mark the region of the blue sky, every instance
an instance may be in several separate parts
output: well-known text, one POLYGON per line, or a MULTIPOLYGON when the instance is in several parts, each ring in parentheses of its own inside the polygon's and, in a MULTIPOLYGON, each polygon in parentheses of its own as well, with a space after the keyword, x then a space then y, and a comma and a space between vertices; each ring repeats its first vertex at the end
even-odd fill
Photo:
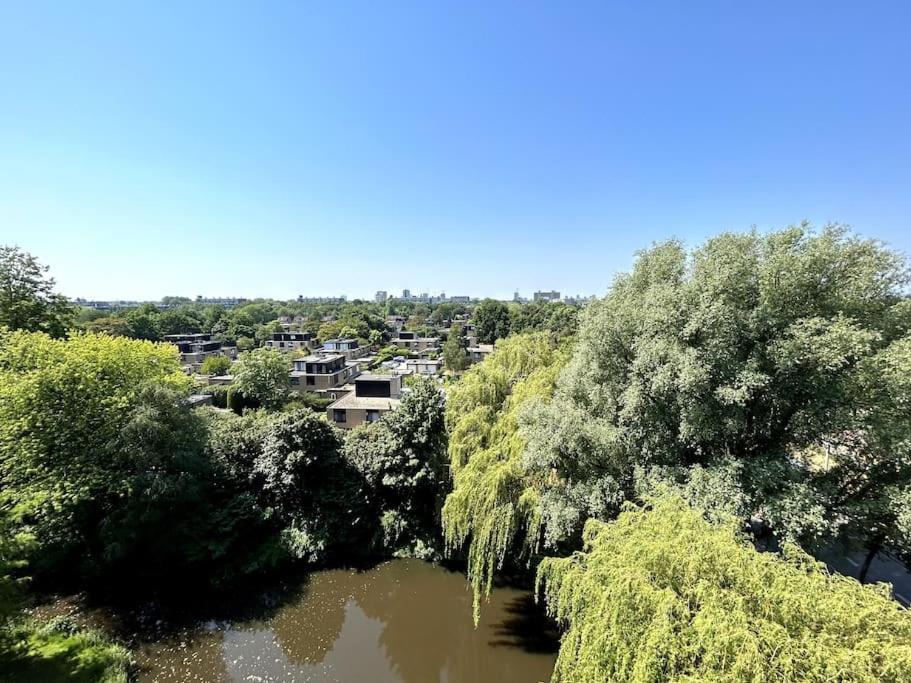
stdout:
POLYGON ((89 298, 156 298, 167 294, 289 297, 336 293, 370 297, 378 289, 504 296, 552 288, 568 293, 603 293, 615 272, 629 268, 635 250, 675 235, 693 245, 722 230, 779 227, 802 220, 844 222, 907 253, 911 247, 911 2, 726 2, 178 3, 5 3, 0 22, 0 243, 17 243, 50 265, 62 292, 89 298))

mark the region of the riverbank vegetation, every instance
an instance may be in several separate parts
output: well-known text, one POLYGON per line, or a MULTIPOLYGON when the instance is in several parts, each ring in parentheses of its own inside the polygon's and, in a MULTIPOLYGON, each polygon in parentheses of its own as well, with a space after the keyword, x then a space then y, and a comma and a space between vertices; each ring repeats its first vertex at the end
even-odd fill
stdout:
MULTIPOLYGON (((70 322, 49 285, 0 304, 0 568, 0 651, 6 667, 77 666, 92 661, 88 680, 126 676, 126 656, 115 644, 70 626, 29 623, 20 609, 33 592, 82 589, 104 598, 171 597, 199 590, 224 590, 282 567, 350 564, 390 556, 465 558, 477 616, 499 570, 519 567, 538 574, 543 604, 565 629, 555 681, 763 680, 906 681, 911 670, 911 616, 881 589, 829 575, 806 555, 835 541, 874 557, 883 547, 905 557, 911 550, 911 328, 907 264, 898 254, 837 227, 798 226, 775 233, 723 234, 691 252, 673 241, 640 252, 632 271, 617 278, 606 297, 581 309, 545 304, 518 307, 486 300, 472 311, 479 339, 497 342, 493 355, 466 370, 461 342, 449 343, 446 357, 464 373, 443 387, 432 379, 412 382, 398 410, 346 434, 286 394, 287 360, 271 349, 248 350, 233 367, 240 390, 222 397, 234 411, 188 407, 192 380, 181 371, 174 347, 152 342, 166 331, 224 328, 224 336, 256 342, 282 309, 260 302, 212 315, 187 303, 166 311, 146 309, 70 322)), ((382 340, 385 311, 368 304, 341 304, 327 322, 315 306, 305 322, 319 332, 382 340)), ((40 279, 41 266, 7 249, 2 257, 40 279)))

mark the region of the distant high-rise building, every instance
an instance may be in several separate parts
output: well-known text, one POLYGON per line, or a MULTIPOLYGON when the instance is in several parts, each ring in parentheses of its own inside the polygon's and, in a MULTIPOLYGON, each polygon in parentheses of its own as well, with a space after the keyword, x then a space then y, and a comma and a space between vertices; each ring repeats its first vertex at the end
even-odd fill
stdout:
POLYGON ((388 297, 387 291, 382 290, 378 290, 375 295, 375 303, 385 303, 388 297))
POLYGON ((402 294, 402 299, 407 300, 411 298, 411 294, 409 289, 403 289, 402 294))
POLYGON ((534 301, 560 301, 560 292, 556 291, 536 291, 533 296, 534 301))
POLYGON ((516 302, 521 302, 521 298, 520 294, 518 290, 517 289, 514 293, 513 301, 516 302))

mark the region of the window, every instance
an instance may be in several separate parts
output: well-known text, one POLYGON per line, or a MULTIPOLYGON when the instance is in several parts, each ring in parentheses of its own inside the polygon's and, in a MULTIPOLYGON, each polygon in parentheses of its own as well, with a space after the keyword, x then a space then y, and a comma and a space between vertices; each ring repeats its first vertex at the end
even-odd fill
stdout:
POLYGON ((346 422, 346 411, 342 409, 333 409, 333 421, 337 423, 342 423, 346 422))
POLYGON ((315 378, 311 376, 307 376, 306 379, 306 384, 309 386, 313 386, 315 383, 315 378))
POLYGON ((291 380, 291 385, 299 385, 300 383, 300 381, 298 377, 292 377, 291 380))
POLYGON ((380 417, 380 412, 377 410, 368 410, 366 414, 366 422, 373 422, 377 421, 380 417))

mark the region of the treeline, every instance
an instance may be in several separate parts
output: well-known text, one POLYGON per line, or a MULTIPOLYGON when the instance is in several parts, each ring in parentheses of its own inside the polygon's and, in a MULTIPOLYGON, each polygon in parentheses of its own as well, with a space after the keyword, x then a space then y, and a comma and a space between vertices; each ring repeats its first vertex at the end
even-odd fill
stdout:
POLYGON ((449 392, 447 409, 454 488, 444 507, 443 522, 449 548, 467 547, 470 579, 479 600, 503 564, 538 563, 545 605, 567 627, 554 679, 559 681, 758 680, 911 681, 911 615, 876 588, 830 577, 804 553, 835 542, 867 552, 868 561, 883 547, 906 556, 911 548, 911 320, 907 265, 899 254, 833 226, 819 232, 800 226, 773 233, 724 234, 690 253, 674 241, 641 252, 631 273, 618 276, 606 298, 582 310, 577 337, 569 350, 545 335, 511 337, 449 392), (783 545, 783 555, 758 553, 747 539, 767 536, 783 545))

